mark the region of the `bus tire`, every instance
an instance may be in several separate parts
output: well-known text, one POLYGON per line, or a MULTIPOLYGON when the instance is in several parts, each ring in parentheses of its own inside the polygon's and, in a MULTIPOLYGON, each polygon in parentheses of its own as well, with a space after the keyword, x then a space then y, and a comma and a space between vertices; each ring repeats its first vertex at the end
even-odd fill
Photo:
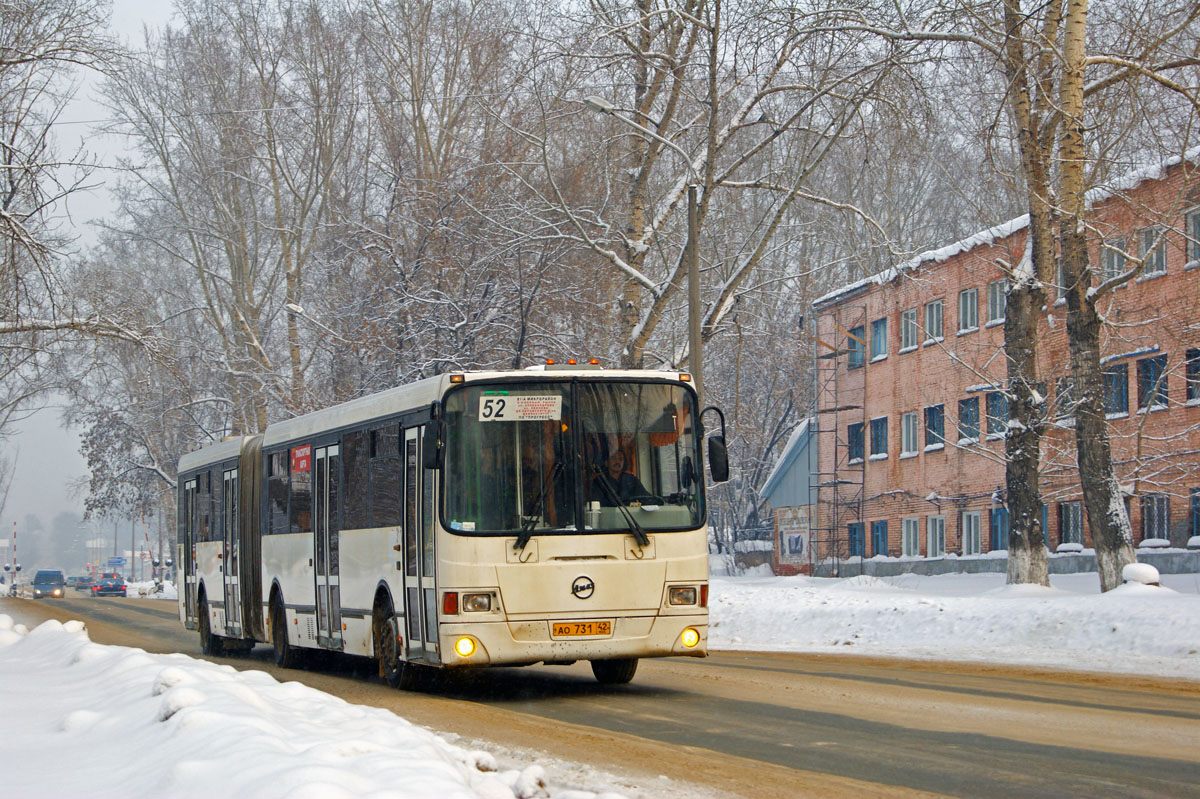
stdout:
POLYGON ((608 685, 623 684, 629 683, 635 675, 638 664, 638 658, 623 658, 621 659, 597 660, 590 661, 594 675, 599 683, 608 685))
POLYGON ((286 613, 282 603, 277 600, 272 606, 271 619, 271 636, 274 653, 274 660, 277 666, 284 668, 295 668, 299 665, 300 654, 297 648, 292 646, 288 642, 286 613))
POLYGON ((197 623, 202 653, 206 655, 220 655, 223 649, 222 639, 213 633, 211 627, 211 619, 206 597, 201 593, 197 623))

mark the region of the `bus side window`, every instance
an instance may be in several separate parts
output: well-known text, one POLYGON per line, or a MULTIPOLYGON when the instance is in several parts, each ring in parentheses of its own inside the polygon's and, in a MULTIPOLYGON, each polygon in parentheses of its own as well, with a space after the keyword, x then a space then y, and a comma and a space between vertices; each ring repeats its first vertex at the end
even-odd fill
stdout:
POLYGON ((343 529, 349 530, 366 528, 369 524, 368 502, 369 494, 368 464, 369 458, 367 435, 363 430, 344 434, 342 441, 342 460, 344 492, 346 499, 343 508, 343 529))
POLYGON ((370 527, 375 528, 401 525, 401 467, 399 453, 399 425, 392 424, 373 429, 370 434, 370 483, 369 487, 370 503, 370 527))
POLYGON ((288 522, 288 464, 286 452, 277 452, 268 455, 268 534, 275 534, 287 532, 288 522))

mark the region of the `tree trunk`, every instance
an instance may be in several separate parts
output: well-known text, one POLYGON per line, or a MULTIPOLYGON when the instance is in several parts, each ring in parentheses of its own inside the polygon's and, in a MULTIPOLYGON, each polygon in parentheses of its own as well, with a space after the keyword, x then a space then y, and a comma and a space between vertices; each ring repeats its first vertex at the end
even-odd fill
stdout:
POLYGON ((1007 584, 1030 583, 1049 585, 1048 564, 1041 518, 1040 475, 1040 445, 1044 407, 1043 397, 1035 396, 1037 323, 1042 302, 1042 291, 1035 286, 1018 286, 1009 294, 1005 323, 1005 344, 1008 361, 1009 394, 1011 398, 1010 422, 1005 441, 1007 503, 1010 525, 1007 573, 1007 584))
POLYGON ((1095 550, 1102 592, 1120 586, 1123 567, 1136 561, 1132 543, 1132 533, 1112 463, 1104 405, 1104 389, 1100 358, 1100 336, 1102 323, 1090 292, 1092 283, 1086 242, 1085 153, 1083 131, 1083 85, 1086 44, 1087 0, 1070 0, 1064 27, 1064 67, 1060 104, 1064 121, 1060 149, 1060 192, 1062 207, 1060 238, 1064 281, 1067 288, 1067 328, 1075 402, 1075 437, 1078 467, 1095 550))

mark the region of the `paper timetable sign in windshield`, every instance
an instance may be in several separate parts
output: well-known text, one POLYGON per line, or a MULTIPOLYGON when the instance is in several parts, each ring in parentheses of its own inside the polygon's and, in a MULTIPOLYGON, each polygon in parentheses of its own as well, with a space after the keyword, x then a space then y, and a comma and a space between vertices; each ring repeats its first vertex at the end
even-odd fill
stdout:
POLYGON ((479 413, 479 422, 505 421, 537 421, 560 420, 562 413, 562 395, 516 395, 483 395, 480 400, 479 413))

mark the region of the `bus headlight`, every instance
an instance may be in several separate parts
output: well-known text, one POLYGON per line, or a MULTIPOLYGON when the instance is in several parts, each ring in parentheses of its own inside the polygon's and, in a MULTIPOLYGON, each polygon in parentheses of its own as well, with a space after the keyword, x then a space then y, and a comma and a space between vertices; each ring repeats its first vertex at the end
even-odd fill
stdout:
POLYGON ((472 638, 464 636, 458 639, 455 643, 454 647, 455 651, 460 657, 467 658, 471 657, 475 652, 477 647, 475 642, 472 638))
POLYGON ((486 612, 491 610, 491 595, 487 593, 476 593, 474 594, 463 594, 461 600, 462 610, 466 612, 486 612))
POLYGON ((684 630, 681 635, 681 642, 685 648, 694 648, 700 641, 700 633, 694 628, 689 627, 684 630))
POLYGON ((672 586, 669 590, 669 604, 674 606, 681 605, 696 605, 697 590, 695 586, 672 586))

